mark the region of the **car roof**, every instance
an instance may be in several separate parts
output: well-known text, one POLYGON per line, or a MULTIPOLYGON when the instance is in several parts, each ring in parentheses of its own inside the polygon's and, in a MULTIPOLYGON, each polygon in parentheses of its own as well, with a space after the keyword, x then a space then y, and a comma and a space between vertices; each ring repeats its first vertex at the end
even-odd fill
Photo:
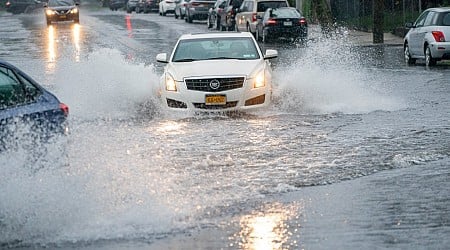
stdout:
POLYGON ((432 8, 426 9, 430 11, 441 12, 445 12, 450 11, 450 7, 439 7, 437 8, 432 8))
POLYGON ((189 39, 195 39, 214 38, 221 38, 240 37, 253 37, 253 35, 249 32, 208 32, 206 33, 200 33, 184 34, 179 38, 180 40, 189 39))

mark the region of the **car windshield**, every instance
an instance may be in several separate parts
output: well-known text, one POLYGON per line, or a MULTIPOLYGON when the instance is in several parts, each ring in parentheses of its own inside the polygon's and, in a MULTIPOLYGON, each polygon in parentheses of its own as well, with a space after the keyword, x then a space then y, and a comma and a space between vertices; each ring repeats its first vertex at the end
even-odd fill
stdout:
POLYGON ((269 8, 273 8, 288 7, 286 1, 264 1, 262 2, 258 2, 257 7, 257 12, 264 12, 269 8))
POLYGON ((61 6, 71 6, 75 5, 74 1, 70 0, 49 0, 48 5, 48 6, 52 7, 61 6))
POLYGON ((242 60, 254 60, 260 58, 255 44, 251 38, 247 37, 240 37, 226 38, 222 37, 220 38, 187 39, 180 41, 175 51, 172 61, 175 62, 185 62, 203 60, 235 59, 242 60))
POLYGON ((273 9, 269 12, 270 16, 270 17, 281 18, 298 18, 300 17, 300 13, 295 9, 289 8, 281 8, 279 9, 273 9))

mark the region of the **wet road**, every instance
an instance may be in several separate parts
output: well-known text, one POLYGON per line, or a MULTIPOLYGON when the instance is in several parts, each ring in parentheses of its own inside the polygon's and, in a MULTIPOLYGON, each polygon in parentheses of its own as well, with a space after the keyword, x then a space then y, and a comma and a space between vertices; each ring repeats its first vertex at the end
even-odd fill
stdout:
POLYGON ((24 160, 23 151, 0 155, 0 247, 47 247, 99 249, 303 249, 419 248, 444 249, 449 245, 450 115, 450 71, 447 64, 428 69, 421 65, 407 68, 401 60, 402 47, 361 47, 350 43, 345 37, 327 38, 314 37, 307 47, 270 44, 265 46, 278 49, 280 56, 274 63, 276 81, 275 102, 268 110, 249 114, 204 116, 171 114, 161 111, 154 92, 162 67, 154 58, 158 52, 169 52, 179 36, 186 32, 207 32, 205 23, 188 24, 171 16, 163 17, 153 14, 127 14, 82 5, 80 25, 60 24, 47 27, 41 14, 14 16, 1 12, 0 57, 15 64, 51 90, 70 107, 71 132, 67 144, 68 159, 59 163, 56 149, 32 164, 24 160))

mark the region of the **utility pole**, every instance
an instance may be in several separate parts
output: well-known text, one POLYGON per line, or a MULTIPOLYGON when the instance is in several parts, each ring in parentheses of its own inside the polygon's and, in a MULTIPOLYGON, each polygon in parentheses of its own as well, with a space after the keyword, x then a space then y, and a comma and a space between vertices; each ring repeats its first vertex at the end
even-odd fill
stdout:
POLYGON ((384 43, 384 0, 374 0, 373 3, 373 43, 377 44, 378 43, 384 43))

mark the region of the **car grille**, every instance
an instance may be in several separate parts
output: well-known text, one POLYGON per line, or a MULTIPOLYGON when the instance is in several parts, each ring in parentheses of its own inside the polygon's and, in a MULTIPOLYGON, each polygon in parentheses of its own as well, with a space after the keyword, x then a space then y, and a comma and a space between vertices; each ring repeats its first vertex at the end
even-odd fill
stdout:
POLYGON ((69 10, 58 10, 56 11, 55 11, 57 15, 65 15, 69 13, 71 11, 69 10))
POLYGON ((228 102, 224 105, 207 105, 204 103, 193 103, 194 107, 200 109, 205 109, 214 110, 221 109, 237 107, 236 106, 238 102, 239 101, 231 101, 233 102, 228 102))
POLYGON ((236 77, 232 78, 214 78, 192 79, 185 79, 185 82, 188 90, 200 91, 209 92, 217 92, 229 90, 233 89, 242 88, 245 80, 245 77, 236 77), (211 82, 215 80, 219 82, 219 84, 218 88, 214 89, 211 86, 211 82))

